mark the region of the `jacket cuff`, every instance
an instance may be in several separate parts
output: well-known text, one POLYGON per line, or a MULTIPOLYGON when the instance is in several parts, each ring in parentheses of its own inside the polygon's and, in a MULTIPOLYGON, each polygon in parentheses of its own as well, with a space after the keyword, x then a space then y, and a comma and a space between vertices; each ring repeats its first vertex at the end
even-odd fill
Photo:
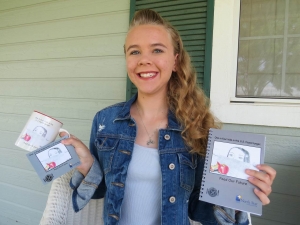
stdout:
POLYGON ((103 174, 100 168, 99 162, 94 158, 94 161, 87 175, 84 177, 80 172, 76 171, 72 177, 70 184, 71 188, 73 189, 72 200, 74 211, 77 212, 84 208, 85 206, 89 201, 92 197, 95 191, 98 187, 103 178, 103 174))
POLYGON ((74 190, 79 187, 80 183, 83 181, 84 177, 76 168, 75 171, 72 176, 70 182, 70 187, 74 190))
POLYGON ((214 215, 219 224, 226 225, 248 225, 249 223, 248 219, 248 215, 246 212, 242 212, 242 211, 236 213, 234 209, 218 206, 214 206, 214 215))

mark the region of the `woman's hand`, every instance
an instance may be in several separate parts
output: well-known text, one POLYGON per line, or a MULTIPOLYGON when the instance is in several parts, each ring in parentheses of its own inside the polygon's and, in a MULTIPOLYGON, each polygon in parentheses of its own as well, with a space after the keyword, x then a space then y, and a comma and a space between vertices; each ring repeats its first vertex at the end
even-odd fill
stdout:
POLYGON ((276 176, 276 171, 271 167, 267 165, 263 164, 255 166, 260 170, 258 171, 247 169, 246 172, 250 177, 248 178, 249 182, 258 187, 254 189, 255 194, 258 196, 264 206, 270 203, 270 199, 268 197, 272 190, 271 186, 276 176))
MULTIPOLYGON (((86 176, 90 169, 94 161, 94 160, 89 150, 86 145, 79 140, 79 139, 72 135, 70 135, 70 138, 62 140, 61 143, 65 145, 70 145, 74 146, 76 152, 79 157, 81 163, 77 168, 77 170, 85 176, 86 176)), ((62 137, 68 134, 64 132, 61 132, 60 135, 62 137)))

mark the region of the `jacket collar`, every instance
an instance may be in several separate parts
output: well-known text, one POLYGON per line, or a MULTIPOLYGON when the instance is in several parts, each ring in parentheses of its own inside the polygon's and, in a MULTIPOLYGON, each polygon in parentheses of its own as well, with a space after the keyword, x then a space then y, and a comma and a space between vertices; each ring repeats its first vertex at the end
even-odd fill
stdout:
MULTIPOLYGON (((125 102, 124 106, 123 107, 120 111, 120 112, 114 121, 131 119, 130 112, 131 105, 135 102, 137 98, 137 94, 135 94, 129 101, 125 102)), ((181 131, 183 130, 182 126, 178 123, 176 118, 174 114, 171 110, 169 110, 168 115, 168 125, 167 130, 174 130, 181 131)))

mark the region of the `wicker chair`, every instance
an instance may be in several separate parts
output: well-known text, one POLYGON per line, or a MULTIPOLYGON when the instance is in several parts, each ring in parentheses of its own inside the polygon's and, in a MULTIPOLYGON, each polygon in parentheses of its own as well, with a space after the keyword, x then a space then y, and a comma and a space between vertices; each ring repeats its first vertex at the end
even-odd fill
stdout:
MULTIPOLYGON (((74 171, 71 171, 53 181, 49 194, 45 209, 41 220, 39 225, 99 225, 103 225, 102 213, 103 211, 103 199, 97 200, 90 200, 88 204, 82 210, 77 213, 74 212, 71 199, 72 194, 72 190, 69 185, 70 179, 74 171)), ((192 225, 202 225, 198 222, 190 221, 192 225)), ((251 221, 250 214, 248 214, 250 222, 251 221)))
POLYGON ((97 200, 90 200, 88 204, 82 210, 77 213, 75 213, 72 207, 72 203, 71 198, 72 194, 72 190, 69 185, 70 179, 74 171, 71 171, 53 181, 49 194, 45 209, 41 220, 39 225, 92 225, 96 224, 99 225, 103 225, 102 213, 103 211, 103 199, 97 200))

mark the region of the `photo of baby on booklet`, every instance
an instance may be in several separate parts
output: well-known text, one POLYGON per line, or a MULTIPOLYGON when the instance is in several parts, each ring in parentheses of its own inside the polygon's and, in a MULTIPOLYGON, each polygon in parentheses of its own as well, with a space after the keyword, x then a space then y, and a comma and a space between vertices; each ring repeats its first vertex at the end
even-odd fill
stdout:
POLYGON ((43 166, 46 171, 48 171, 55 168, 56 167, 69 160, 72 158, 68 150, 67 149, 63 144, 59 143, 54 147, 41 152, 37 154, 36 155, 40 162, 43 166))
POLYGON ((260 163, 261 159, 261 148, 253 147, 244 145, 240 145, 229 143, 214 141, 213 153, 209 172, 218 174, 247 180, 248 176, 244 173, 245 169, 250 169, 259 170, 255 166, 260 163))

